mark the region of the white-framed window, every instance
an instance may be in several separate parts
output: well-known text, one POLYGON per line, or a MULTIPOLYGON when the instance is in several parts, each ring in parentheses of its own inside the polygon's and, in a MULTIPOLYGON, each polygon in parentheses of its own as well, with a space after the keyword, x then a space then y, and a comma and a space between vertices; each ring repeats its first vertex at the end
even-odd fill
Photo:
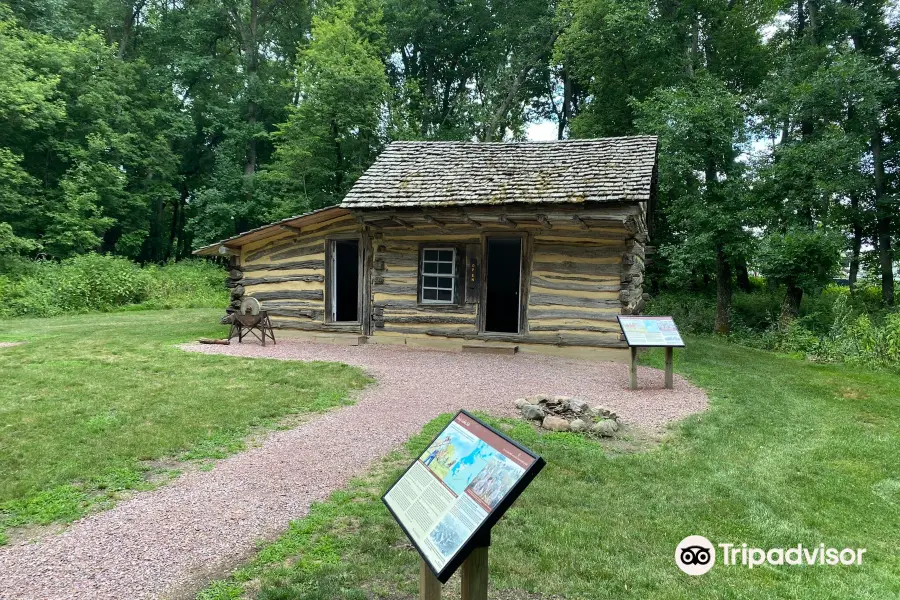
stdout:
POLYGON ((422 252, 421 283, 421 298, 423 303, 443 303, 450 304, 454 302, 456 297, 456 250, 452 248, 423 248, 422 252))

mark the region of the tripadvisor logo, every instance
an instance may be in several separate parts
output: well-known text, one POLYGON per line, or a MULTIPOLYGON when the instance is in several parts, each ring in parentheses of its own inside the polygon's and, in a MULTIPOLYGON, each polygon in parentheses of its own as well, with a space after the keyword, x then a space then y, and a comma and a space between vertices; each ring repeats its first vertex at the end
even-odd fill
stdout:
POLYGON ((715 549, 712 544, 707 538, 697 535, 693 535, 687 537, 678 544, 675 554, 675 560, 677 565, 681 570, 689 575, 701 575, 706 573, 714 566, 716 557, 715 549))
POLYGON ((799 544, 794 547, 765 549, 749 547, 746 543, 738 545, 729 543, 721 543, 716 546, 705 537, 692 535, 681 541, 676 548, 675 557, 676 565, 684 572, 690 575, 701 575, 706 573, 716 564, 716 547, 721 551, 722 564, 729 566, 742 566, 752 569, 761 565, 780 566, 816 566, 861 565, 865 548, 846 548, 842 549, 828 548, 823 544, 810 548, 799 544))

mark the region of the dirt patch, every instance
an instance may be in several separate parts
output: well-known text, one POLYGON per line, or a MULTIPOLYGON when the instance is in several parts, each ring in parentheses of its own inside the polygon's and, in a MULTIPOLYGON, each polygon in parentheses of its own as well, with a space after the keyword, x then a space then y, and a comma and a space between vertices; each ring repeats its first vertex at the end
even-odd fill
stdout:
POLYGON ((0 348, 4 348, 17 346, 22 345, 26 343, 25 341, 15 341, 11 342, 0 342, 0 348))

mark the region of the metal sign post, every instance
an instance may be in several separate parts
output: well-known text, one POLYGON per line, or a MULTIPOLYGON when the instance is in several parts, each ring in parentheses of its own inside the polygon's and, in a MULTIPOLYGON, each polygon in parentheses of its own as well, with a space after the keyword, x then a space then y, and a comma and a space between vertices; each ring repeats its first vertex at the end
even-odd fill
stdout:
POLYGON ((685 347, 685 345, 671 316, 636 316, 616 315, 630 350, 629 389, 637 389, 637 352, 639 347, 665 347, 665 364, 664 385, 666 389, 673 389, 673 347, 685 347))
POLYGON ((419 600, 440 600, 442 586, 461 565, 461 600, 487 600, 488 578, 488 553, 491 529, 544 466, 543 459, 465 411, 461 411, 432 441, 427 448, 383 496, 384 503, 420 554, 419 600))

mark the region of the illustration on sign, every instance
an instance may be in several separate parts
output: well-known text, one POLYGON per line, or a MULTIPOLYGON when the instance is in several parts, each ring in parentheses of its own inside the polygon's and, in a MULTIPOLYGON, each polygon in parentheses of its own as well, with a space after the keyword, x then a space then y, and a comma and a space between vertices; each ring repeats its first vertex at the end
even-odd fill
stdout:
POLYGON ((684 343, 672 318, 667 316, 655 317, 636 317, 619 315, 617 317, 624 333, 629 346, 672 346, 683 347, 684 343))
POLYGON ((382 499, 441 582, 449 577, 464 557, 461 553, 483 528, 489 528, 542 467, 544 461, 462 410, 387 492, 382 499))

